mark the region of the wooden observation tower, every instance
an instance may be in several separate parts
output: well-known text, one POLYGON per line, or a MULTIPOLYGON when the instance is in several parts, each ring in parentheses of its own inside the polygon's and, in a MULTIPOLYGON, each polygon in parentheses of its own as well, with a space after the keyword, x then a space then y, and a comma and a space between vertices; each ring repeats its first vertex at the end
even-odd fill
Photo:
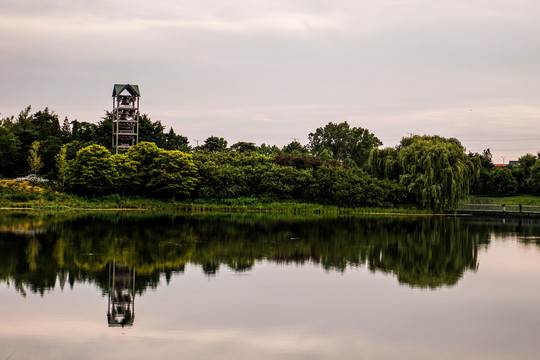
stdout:
POLYGON ((140 93, 138 85, 122 84, 115 84, 113 90, 113 118, 112 141, 112 150, 116 153, 123 149, 128 149, 132 146, 138 144, 139 116, 139 105, 140 93))

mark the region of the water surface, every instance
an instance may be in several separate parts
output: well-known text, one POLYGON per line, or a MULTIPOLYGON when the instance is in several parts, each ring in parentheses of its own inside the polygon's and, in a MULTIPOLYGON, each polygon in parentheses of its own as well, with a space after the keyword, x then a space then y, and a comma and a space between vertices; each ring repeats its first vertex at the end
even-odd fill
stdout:
POLYGON ((537 305, 540 301, 540 225, 533 223, 435 218, 383 217, 310 218, 249 215, 150 216, 137 214, 77 214, 69 216, 36 216, 31 214, 1 213, 0 226, 0 359, 92 359, 101 358, 134 359, 174 358, 219 359, 247 358, 254 359, 431 359, 536 359, 540 349, 536 339, 540 326, 537 305))

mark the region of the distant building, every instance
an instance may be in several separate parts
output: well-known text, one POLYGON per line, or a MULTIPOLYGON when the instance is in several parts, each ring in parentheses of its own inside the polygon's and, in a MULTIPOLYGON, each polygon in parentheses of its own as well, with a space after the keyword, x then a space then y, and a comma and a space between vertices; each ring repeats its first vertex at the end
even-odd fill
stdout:
POLYGON ((509 161, 509 163, 507 164, 494 164, 494 166, 499 167, 514 166, 519 167, 520 165, 519 161, 509 161))

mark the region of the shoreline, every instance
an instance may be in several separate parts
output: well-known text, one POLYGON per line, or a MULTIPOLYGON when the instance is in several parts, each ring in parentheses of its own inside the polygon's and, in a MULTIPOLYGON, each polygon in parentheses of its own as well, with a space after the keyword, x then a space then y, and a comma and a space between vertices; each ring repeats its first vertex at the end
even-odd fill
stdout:
POLYGON ((317 216, 334 215, 350 215, 357 216, 366 215, 389 216, 449 216, 442 212, 423 211, 411 208, 404 208, 400 209, 390 208, 344 208, 324 205, 304 203, 288 203, 284 202, 262 203, 250 205, 229 205, 208 203, 204 204, 182 203, 158 203, 151 201, 146 205, 143 201, 136 204, 140 206, 118 207, 108 206, 106 202, 102 204, 104 206, 91 206, 87 207, 75 206, 71 207, 59 204, 40 204, 38 205, 29 203, 28 206, 1 206, 0 211, 56 212, 54 213, 69 212, 153 212, 176 213, 195 213, 202 214, 206 213, 271 214, 298 215, 313 215, 317 216))

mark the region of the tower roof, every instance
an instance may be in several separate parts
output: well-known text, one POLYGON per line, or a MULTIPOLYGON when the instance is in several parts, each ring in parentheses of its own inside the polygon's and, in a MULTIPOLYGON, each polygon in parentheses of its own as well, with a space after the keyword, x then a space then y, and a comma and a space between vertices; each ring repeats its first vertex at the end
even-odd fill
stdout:
POLYGON ((115 84, 113 90, 113 92, 112 97, 117 96, 121 94, 124 90, 128 91, 130 95, 135 96, 140 96, 140 93, 138 85, 122 84, 115 84))

